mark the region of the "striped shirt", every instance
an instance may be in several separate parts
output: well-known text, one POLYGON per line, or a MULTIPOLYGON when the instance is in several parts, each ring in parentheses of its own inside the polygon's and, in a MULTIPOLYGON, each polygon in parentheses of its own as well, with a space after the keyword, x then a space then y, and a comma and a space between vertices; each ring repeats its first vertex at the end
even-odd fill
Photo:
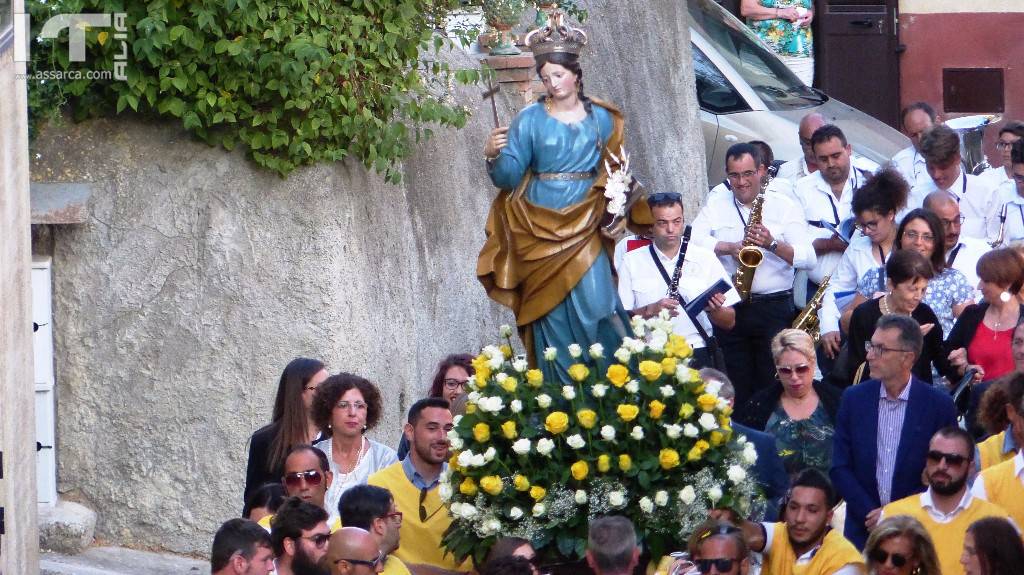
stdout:
POLYGON ((880 500, 883 506, 891 502, 892 482, 900 439, 910 392, 910 381, 895 400, 889 398, 884 384, 880 385, 880 395, 878 413, 876 475, 880 500))

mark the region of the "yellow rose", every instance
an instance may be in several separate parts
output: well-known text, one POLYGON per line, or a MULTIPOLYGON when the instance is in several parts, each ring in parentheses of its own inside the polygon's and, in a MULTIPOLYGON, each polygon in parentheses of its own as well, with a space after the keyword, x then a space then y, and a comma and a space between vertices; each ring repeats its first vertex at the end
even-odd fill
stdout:
POLYGON ((552 434, 559 434, 565 431, 569 425, 569 419, 567 414, 563 412, 557 411, 548 415, 545 420, 545 429, 552 434))
POLYGON ((570 366, 567 371, 570 378, 577 382, 583 382, 589 375, 589 369, 585 365, 577 363, 570 366))
POLYGON ((658 379, 662 375, 663 369, 660 363, 650 360, 645 360, 639 363, 639 370, 641 374, 647 381, 652 382, 658 379))
POLYGON ((452 451, 452 454, 449 460, 449 466, 452 470, 457 471, 461 471, 462 469, 458 464, 458 459, 459 451, 452 451))
POLYGON ((649 405, 649 416, 653 419, 657 419, 661 418, 664 411, 666 407, 666 405, 658 400, 653 400, 649 405))
POLYGON ((472 429, 473 436, 476 441, 482 443, 487 442, 490 438, 490 429, 488 425, 482 422, 476 424, 472 429))
POLYGON ((667 470, 677 467, 680 463, 680 457, 677 451, 671 448, 661 449, 659 456, 659 462, 662 469, 667 470))
POLYGON ((610 470, 610 456, 606 454, 602 454, 598 457, 597 466, 599 472, 605 473, 610 470))
POLYGON ((467 415, 471 415, 476 413, 477 409, 477 405, 474 403, 470 403, 468 402, 465 407, 465 411, 467 415))
POLYGON ((613 364, 607 369, 606 376, 609 381, 616 387, 622 387, 629 381, 629 373, 628 368, 620 364, 613 364))
POLYGON ((618 458, 618 465, 620 470, 624 472, 628 472, 632 467, 632 461, 630 455, 626 454, 620 454, 618 458))
POLYGON ((590 409, 584 409, 577 412, 576 415, 577 419, 581 426, 587 429, 591 429, 596 425, 597 413, 590 409))
POLYGON ((670 357, 681 358, 681 359, 689 357, 692 355, 692 349, 683 336, 674 334, 669 337, 669 340, 665 347, 666 354, 670 357))
POLYGON ((677 366, 677 360, 672 357, 665 357, 661 362, 662 369, 664 373, 671 375, 675 374, 677 366))
POLYGON ((510 420, 505 422, 501 425, 502 432, 505 438, 511 440, 517 438, 517 431, 515 422, 510 420))
POLYGON ((502 344, 499 348, 502 353, 506 359, 512 359, 513 351, 510 345, 506 344, 502 344))
POLYGON ((476 485, 472 478, 466 477, 460 485, 459 489, 461 493, 468 496, 475 496, 478 490, 476 485))
POLYGON ((514 488, 518 491, 527 491, 530 487, 530 482, 525 476, 520 474, 516 474, 513 479, 513 484, 514 488))
POLYGON ((507 377, 502 381, 500 385, 506 392, 511 393, 516 392, 518 382, 516 378, 512 377, 507 377))
POLYGON ((480 354, 470 362, 474 369, 477 383, 478 386, 482 387, 485 385, 485 381, 491 373, 491 371, 488 365, 488 359, 486 355, 480 354))
POLYGON ((705 440, 702 439, 695 442, 695 448, 699 450, 702 454, 710 448, 710 444, 705 440))
POLYGON ((535 485, 530 487, 529 494, 536 502, 544 498, 546 494, 546 489, 539 486, 535 485))
POLYGON ((617 407, 616 411, 622 421, 627 422, 633 421, 639 413, 639 407, 631 404, 621 404, 617 407))
POLYGON ((683 403, 680 408, 679 412, 679 416, 685 419, 690 418, 693 414, 695 410, 692 404, 688 403, 683 403))
POLYGON ((526 372, 526 379, 527 383, 530 387, 537 388, 541 386, 543 382, 543 372, 538 369, 531 369, 526 372))
POLYGON ((495 475, 491 475, 485 476, 480 480, 480 488, 484 490, 487 493, 493 496, 500 494, 503 488, 503 484, 501 478, 495 475))
POLYGON ((688 461, 697 461, 701 459, 702 455, 702 451, 695 446, 690 449, 687 456, 688 461))
POLYGON ((721 411, 722 416, 727 418, 730 417, 733 412, 733 407, 729 405, 726 405, 721 411))
POLYGON ((585 461, 579 460, 572 464, 570 470, 574 479, 581 481, 587 477, 589 473, 589 464, 585 461))
POLYGON ((710 445, 714 446, 718 446, 722 444, 725 439, 725 435, 721 431, 715 430, 710 433, 710 445))
POLYGON ((714 410, 718 403, 718 399, 714 396, 710 394, 705 393, 700 395, 697 399, 697 403, 701 410, 705 412, 709 412, 714 410))

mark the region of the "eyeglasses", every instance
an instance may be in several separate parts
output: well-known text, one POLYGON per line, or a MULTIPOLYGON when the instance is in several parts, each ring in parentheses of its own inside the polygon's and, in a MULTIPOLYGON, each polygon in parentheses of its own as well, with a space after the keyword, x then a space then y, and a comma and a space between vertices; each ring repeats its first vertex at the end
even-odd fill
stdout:
POLYGON ((450 379, 444 379, 443 384, 446 389, 450 390, 454 390, 459 388, 463 388, 466 384, 468 380, 450 379))
POLYGON ((879 220, 873 220, 866 222, 855 222, 854 227, 858 230, 863 231, 873 231, 877 229, 879 225, 879 220))
POLYGON ((337 409, 346 410, 353 409, 356 411, 363 411, 367 409, 367 404, 361 401, 351 402, 342 400, 344 401, 339 401, 336 405, 337 409))
POLYGON ((920 234, 915 231, 906 231, 903 235, 904 238, 913 241, 920 239, 926 242, 933 242, 935 238, 932 234, 928 233, 920 234))
POLYGON ((776 368, 778 375, 787 377, 791 376, 795 373, 800 376, 806 375, 811 369, 808 364, 799 364, 801 365, 789 366, 776 366, 776 368))
POLYGON ((309 536, 300 536, 301 539, 306 539, 311 541, 318 548, 322 548, 326 546, 330 538, 330 534, 324 534, 316 534, 309 536))
POLYGON ((733 172, 727 173, 727 178, 731 181, 738 181, 742 179, 750 179, 754 177, 757 173, 756 171, 752 171, 748 170, 741 173, 733 172))
POLYGON ((880 565, 884 565, 887 561, 891 559, 891 564, 897 568, 902 568, 908 562, 908 558, 904 555, 897 553, 890 554, 882 549, 874 549, 869 555, 869 559, 874 563, 880 565))
POLYGON ((887 352, 911 352, 911 350, 884 347, 886 346, 879 344, 875 344, 869 341, 864 343, 865 352, 869 354, 874 353, 881 355, 887 352))
POLYGON ((428 515, 425 505, 425 501, 430 489, 423 488, 425 489, 421 489, 419 500, 419 518, 421 522, 425 522, 438 513, 443 507, 443 505, 428 515))
POLYGON ((1019 139, 1013 142, 997 141, 995 144, 995 148, 1000 151, 1012 148, 1015 143, 1020 140, 1019 139))
POLYGON ((315 470, 308 470, 306 471, 284 474, 283 481, 286 487, 292 488, 299 487, 304 483, 310 486, 319 486, 323 479, 322 472, 315 470))
POLYGON ((400 511, 396 511, 390 512, 382 516, 383 518, 390 519, 395 518, 400 523, 403 519, 403 513, 400 511))
POLYGON ((958 454, 945 453, 936 450, 932 450, 927 453, 927 460, 932 463, 938 463, 945 459, 948 465, 958 467, 964 464, 968 459, 968 457, 958 454))
POLYGON ((731 558, 716 558, 714 559, 699 559, 694 561, 694 563, 698 568, 699 572, 705 574, 710 573, 713 566, 718 573, 727 573, 732 570, 733 564, 736 560, 731 558))
POLYGON ((344 561, 354 565, 361 565, 366 566, 374 570, 377 568, 384 559, 384 555, 379 552, 377 557, 373 561, 358 559, 341 558, 334 561, 334 564, 344 561))
POLYGON ((958 226, 963 224, 965 220, 965 216, 961 215, 956 218, 952 219, 940 219, 940 220, 944 227, 949 228, 949 227, 958 226))

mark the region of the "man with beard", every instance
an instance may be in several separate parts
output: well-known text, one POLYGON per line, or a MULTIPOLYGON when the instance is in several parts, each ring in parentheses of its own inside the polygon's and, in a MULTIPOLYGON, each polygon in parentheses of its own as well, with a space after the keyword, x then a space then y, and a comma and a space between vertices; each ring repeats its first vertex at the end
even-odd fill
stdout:
POLYGON ((836 500, 836 493, 827 477, 819 471, 809 468, 799 473, 794 480, 784 508, 784 521, 780 523, 756 523, 745 521, 742 526, 744 536, 751 550, 765 554, 763 571, 775 575, 791 575, 796 572, 806 575, 862 575, 865 571, 864 561, 857 549, 837 531, 831 529, 830 525, 836 500))
POLYGON ((933 540, 940 564, 942 573, 957 573, 962 571, 959 561, 967 529, 973 522, 986 517, 1008 518, 1007 513, 999 506, 972 496, 967 487, 967 481, 971 471, 975 448, 974 440, 970 434, 955 425, 940 430, 933 435, 929 444, 924 475, 928 488, 924 493, 913 495, 885 505, 879 518, 901 515, 911 516, 921 522, 933 540))
MULTIPOLYGON (((326 494, 334 477, 329 469, 329 463, 324 452, 308 444, 298 444, 289 449, 285 458, 282 480, 285 490, 285 494, 289 497, 296 497, 324 510, 326 494)), ((267 515, 260 520, 259 524, 269 531, 274 515, 267 515)), ((337 529, 336 525, 332 531, 337 529)))
POLYGON ((271 541, 276 557, 277 575, 326 575, 326 571, 317 566, 327 551, 330 530, 327 523, 328 515, 323 508, 304 501, 297 497, 291 497, 282 504, 274 515, 271 524, 271 541))
POLYGON ((368 484, 384 488, 392 494, 397 512, 410 519, 405 524, 405 543, 394 553, 416 575, 470 571, 472 563, 468 560, 460 565, 441 545, 442 536, 452 522, 448 507, 439 496, 440 475, 446 470, 450 443, 447 434, 453 427, 453 420, 447 400, 439 398, 426 398, 413 403, 403 432, 410 443, 410 451, 406 458, 369 476, 368 484))
POLYGON ((383 573, 387 575, 410 575, 410 570, 393 553, 399 548, 400 532, 404 517, 402 513, 398 511, 392 496, 386 489, 371 485, 357 485, 342 493, 339 503, 339 511, 342 524, 349 527, 357 527, 365 530, 375 538, 382 554, 386 556, 383 573))

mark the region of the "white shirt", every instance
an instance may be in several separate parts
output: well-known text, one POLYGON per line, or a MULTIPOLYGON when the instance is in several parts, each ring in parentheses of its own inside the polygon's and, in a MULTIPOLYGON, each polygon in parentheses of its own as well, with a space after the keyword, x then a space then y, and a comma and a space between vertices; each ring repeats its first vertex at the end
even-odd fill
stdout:
MULTIPOLYGON (((959 176, 948 189, 944 190, 958 201, 961 214, 965 218, 962 228, 962 235, 982 239, 986 238, 987 221, 991 214, 999 208, 994 206, 995 200, 995 191, 989 182, 976 176, 965 174, 961 168, 959 176)), ((925 184, 916 186, 912 189, 908 203, 908 208, 921 207, 924 199, 928 194, 939 189, 931 179, 925 184)))
POLYGON ((1004 182, 1013 181, 1009 176, 1008 177, 1005 168, 1001 166, 999 167, 990 167, 980 174, 979 177, 987 181, 991 186, 999 186, 1004 182))
MULTIPOLYGON (((993 503, 999 504, 999 502, 990 501, 987 494, 983 479, 983 476, 979 475, 973 484, 970 491, 973 496, 983 500, 989 501, 993 503)), ((1024 451, 1018 451, 1013 459, 1014 463, 1014 475, 1021 481, 1022 487, 1022 494, 1024 494, 1024 476, 1021 475, 1024 470, 1024 451)))
MULTIPOLYGON (((765 555, 770 555, 770 551, 774 541, 774 527, 775 523, 766 522, 762 522, 766 536, 764 548, 762 552, 765 555)), ((827 575, 860 575, 862 572, 856 564, 847 564, 827 575)), ((810 550, 798 557, 796 561, 796 565, 809 563, 822 545, 819 543, 810 550)))
MULTIPOLYGON (((920 506, 924 509, 931 519, 940 524, 944 524, 952 522, 958 515, 969 507, 974 498, 970 490, 966 490, 957 505, 951 512, 945 513, 936 508, 932 494, 931 488, 919 495, 920 506)), ((879 516, 878 521, 882 521, 885 516, 884 511, 879 516)))
POLYGON ((799 158, 788 161, 781 165, 777 174, 777 178, 788 180, 794 187, 798 180, 813 173, 809 171, 804 157, 801 155, 799 158))
POLYGON ((961 235, 956 246, 951 247, 946 253, 947 264, 954 249, 956 250, 956 255, 951 264, 952 268, 961 272, 975 291, 974 302, 982 302, 982 296, 978 287, 979 279, 976 269, 977 263, 981 256, 992 249, 986 241, 961 235))
MULTIPOLYGON (((855 290, 860 279, 867 271, 882 266, 875 260, 875 254, 879 253, 879 248, 873 245, 867 236, 858 236, 853 238, 850 245, 842 255, 833 273, 821 307, 818 312, 820 329, 820 333, 838 332, 841 312, 838 308, 835 297, 837 293, 855 290)), ((890 253, 884 253, 885 260, 889 257, 890 253)))
MULTIPOLYGON (((865 173, 851 166, 850 173, 838 198, 833 194, 830 183, 826 182, 820 171, 814 173, 799 180, 796 185, 794 194, 802 209, 807 222, 812 240, 832 237, 832 232, 815 225, 818 221, 825 220, 837 227, 844 221, 852 216, 852 195, 868 179, 865 173)), ((834 270, 842 256, 842 252, 831 252, 817 257, 816 266, 807 273, 812 281, 820 284, 823 278, 834 270)))
MULTIPOLYGON (((751 288, 752 294, 769 294, 792 289, 794 268, 809 269, 815 265, 816 261, 809 233, 802 212, 796 204, 784 194, 768 190, 765 194, 762 215, 762 223, 777 241, 792 245, 794 253, 792 266, 772 252, 762 248, 764 257, 754 276, 751 288)), ((731 194, 727 197, 715 196, 700 212, 693 223, 692 242, 712 250, 718 242, 741 242, 750 216, 750 207, 740 205, 731 194)), ((730 277, 734 274, 738 263, 731 255, 718 257, 730 277)))
MULTIPOLYGON (((626 253, 619 269, 618 293, 624 308, 630 310, 658 301, 667 295, 668 285, 655 264, 648 247, 644 247, 626 253)), ((713 252, 701 246, 695 245, 691 238, 681 272, 678 289, 685 302, 691 301, 721 279, 731 285, 731 279, 713 252)), ((686 313, 680 307, 679 314, 672 319, 675 333, 684 337, 693 348, 705 347, 704 341, 686 313)), ((654 251, 670 277, 673 275, 678 258, 678 251, 671 257, 667 257, 655 247, 654 251)), ((732 306, 741 300, 734 287, 725 292, 725 305, 732 306)), ((706 313, 702 311, 697 317, 709 335, 712 327, 706 313)))
POLYGON ((629 248, 637 249, 644 247, 643 242, 650 242, 650 240, 642 236, 635 234, 629 234, 621 239, 616 243, 613 255, 613 263, 617 273, 621 266, 625 254, 632 250, 629 248))
POLYGON ((926 169, 926 162, 924 158, 912 144, 894 155, 891 162, 912 188, 918 185, 924 185, 932 181, 926 169))
POLYGON ((998 236, 1001 223, 1000 219, 1005 211, 1005 221, 1002 241, 999 247, 1005 247, 1018 244, 1024 241, 1024 199, 1018 194, 1016 185, 1013 180, 1009 180, 998 186, 993 203, 993 209, 987 224, 987 235, 988 241, 995 241, 998 236))

